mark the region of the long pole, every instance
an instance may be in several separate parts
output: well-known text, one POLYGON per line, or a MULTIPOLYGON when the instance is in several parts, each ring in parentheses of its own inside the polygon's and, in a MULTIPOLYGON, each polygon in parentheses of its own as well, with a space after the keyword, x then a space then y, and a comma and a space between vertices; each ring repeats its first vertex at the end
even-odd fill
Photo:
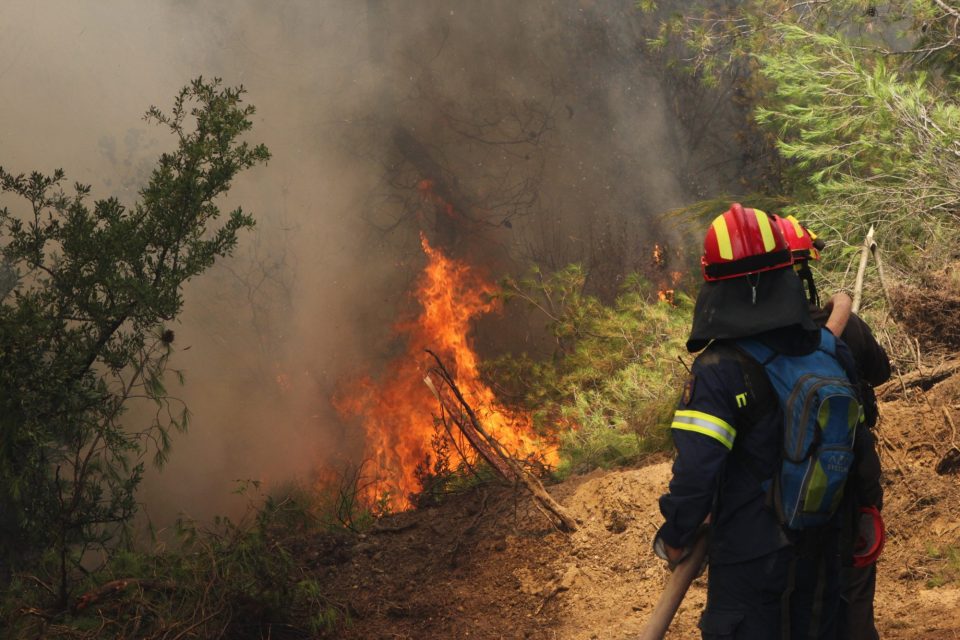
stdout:
POLYGON ((666 633, 690 586, 699 573, 707 553, 708 539, 707 532, 703 532, 696 540, 690 554, 676 567, 668 580, 651 616, 641 632, 638 640, 662 640, 666 633))
POLYGON ((864 240, 855 284, 852 310, 855 314, 859 310, 862 297, 862 291, 864 280, 866 267, 868 258, 872 250, 872 246, 874 243, 874 227, 871 225, 867 234, 864 240))

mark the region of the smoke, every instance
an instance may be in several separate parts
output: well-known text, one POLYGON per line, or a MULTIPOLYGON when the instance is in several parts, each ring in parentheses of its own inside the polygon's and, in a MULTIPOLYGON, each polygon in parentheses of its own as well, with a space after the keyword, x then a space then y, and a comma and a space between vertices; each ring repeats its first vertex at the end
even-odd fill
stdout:
POLYGON ((199 74, 248 87, 247 101, 258 106, 252 138, 267 144, 274 156, 269 165, 240 175, 223 209, 240 204, 259 221, 232 257, 188 285, 177 331, 175 367, 184 371, 186 386, 173 390, 192 410, 190 433, 177 437, 168 467, 149 476, 141 493, 148 514, 161 525, 180 512, 200 517, 237 508, 229 494, 238 478, 280 482, 358 458, 363 446, 356 425, 343 424, 328 404, 334 389, 356 371, 373 370, 397 349, 389 329, 407 301, 404 292, 422 263, 417 236, 423 230, 445 251, 484 265, 493 276, 524 269, 532 259, 548 268, 579 260, 588 265, 593 289, 609 295, 624 272, 646 267, 654 240, 679 245, 683 236, 655 216, 733 185, 740 167, 725 149, 729 138, 703 136, 699 110, 723 111, 690 88, 675 84, 639 47, 651 26, 629 0, 588 0, 540 3, 420 1, 159 0, 149 3, 97 0, 58 3, 6 0, 0 6, 0 146, 3 166, 12 171, 65 169, 69 179, 93 184, 94 196, 132 201, 157 155, 174 143, 139 119, 151 103, 166 110, 180 87, 199 74))

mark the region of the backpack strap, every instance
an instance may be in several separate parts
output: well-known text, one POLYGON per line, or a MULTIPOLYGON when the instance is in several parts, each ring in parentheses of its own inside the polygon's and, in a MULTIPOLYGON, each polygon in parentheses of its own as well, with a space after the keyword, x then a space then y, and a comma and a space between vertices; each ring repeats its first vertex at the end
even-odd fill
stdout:
POLYGON ((850 381, 858 391, 858 396, 863 406, 863 387, 861 383, 861 378, 856 369, 856 365, 852 359, 852 355, 849 350, 844 344, 846 357, 841 357, 838 346, 839 339, 833 335, 830 331, 825 328, 821 328, 821 340, 818 349, 828 354, 839 363, 846 373, 850 381))
POLYGON ((734 342, 735 346, 745 353, 762 366, 764 367, 777 357, 778 353, 758 340, 750 338, 741 338, 734 342))
POLYGON ((742 426, 751 425, 779 406, 779 397, 770 382, 761 357, 772 359, 779 355, 755 340, 756 353, 749 352, 743 345, 744 339, 713 341, 709 350, 700 356, 706 362, 712 362, 716 359, 734 359, 740 366, 742 372, 744 385, 751 400, 746 406, 737 408, 738 432, 742 426))
MULTIPOLYGON (((765 367, 780 354, 760 341, 752 338, 742 338, 736 340, 734 344, 758 362, 765 367)), ((820 342, 817 349, 829 355, 835 359, 839 359, 837 355, 837 339, 827 328, 820 328, 820 342)), ((841 363, 845 369, 849 368, 842 361, 841 363)))
MULTIPOLYGON (((766 368, 780 354, 758 340, 750 338, 741 338, 729 343, 732 351, 736 354, 741 366, 748 391, 753 395, 754 402, 745 407, 745 418, 751 426, 770 413, 780 409, 780 399, 769 378, 766 368)), ((774 487, 780 469, 775 469, 772 475, 763 472, 755 462, 743 456, 740 461, 758 483, 765 495, 764 502, 767 508, 779 514, 778 493, 774 487)), ((780 445, 782 449, 782 434, 780 445)))
POLYGON ((833 333, 825 328, 821 328, 820 332, 821 334, 820 344, 818 349, 837 359, 837 340, 833 333))

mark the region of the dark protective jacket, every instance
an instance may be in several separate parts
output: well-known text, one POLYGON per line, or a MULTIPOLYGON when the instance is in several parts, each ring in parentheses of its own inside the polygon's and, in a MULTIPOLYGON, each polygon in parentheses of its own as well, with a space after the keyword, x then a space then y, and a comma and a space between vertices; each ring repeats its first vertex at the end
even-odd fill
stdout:
MULTIPOLYGON (((783 420, 778 398, 761 366, 727 341, 715 340, 697 357, 677 408, 671 430, 677 451, 669 492, 659 500, 665 522, 658 534, 669 546, 683 548, 690 545, 700 524, 711 513, 711 539, 709 552, 712 564, 727 564, 747 561, 771 553, 796 541, 797 534, 784 530, 761 484, 773 477, 780 467, 783 420)), ((754 336, 777 352, 792 355, 806 354, 817 348, 820 336, 794 327, 777 329, 754 336)), ((852 358, 845 344, 838 340, 837 357, 855 381, 856 375, 852 358)), ((863 440, 858 429, 856 451, 872 443, 863 440)))

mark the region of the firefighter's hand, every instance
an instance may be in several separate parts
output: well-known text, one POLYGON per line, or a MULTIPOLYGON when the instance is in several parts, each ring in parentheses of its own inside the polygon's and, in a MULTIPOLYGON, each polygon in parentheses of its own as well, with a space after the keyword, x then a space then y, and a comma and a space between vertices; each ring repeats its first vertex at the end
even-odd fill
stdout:
POLYGON ((664 542, 663 549, 667 557, 668 566, 674 567, 686 556, 686 549, 671 547, 664 542))
MULTIPOLYGON (((654 554, 659 558, 667 562, 668 567, 672 572, 691 552, 694 546, 688 547, 672 547, 665 542, 658 531, 654 537, 653 544, 654 554)), ((704 537, 711 520, 711 515, 708 515, 700 526, 697 533, 696 538, 704 537)))
POLYGON ((850 317, 852 310, 852 300, 845 292, 840 292, 833 295, 823 308, 831 313, 826 323, 826 328, 837 337, 840 337, 850 317))
POLYGON ((684 548, 677 548, 667 545, 659 534, 654 538, 653 549, 656 556, 667 563, 668 567, 672 572, 678 563, 684 559, 688 553, 688 550, 684 548))

